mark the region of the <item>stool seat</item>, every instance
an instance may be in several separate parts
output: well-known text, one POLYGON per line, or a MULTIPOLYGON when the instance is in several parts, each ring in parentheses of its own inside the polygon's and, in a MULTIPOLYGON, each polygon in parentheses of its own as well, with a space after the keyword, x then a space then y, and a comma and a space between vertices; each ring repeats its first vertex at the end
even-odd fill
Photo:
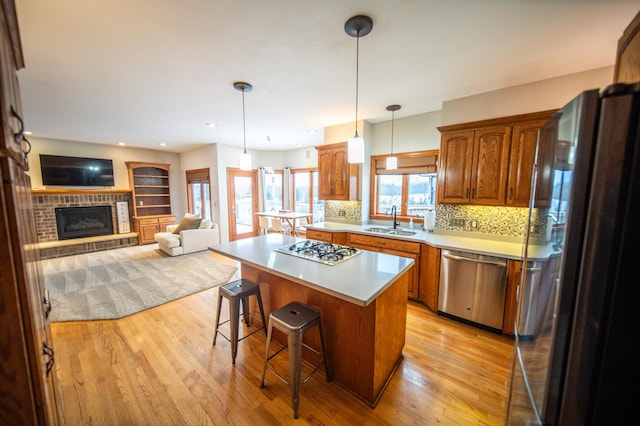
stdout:
POLYGON ((219 287, 219 293, 216 320, 213 343, 215 345, 218 333, 231 343, 232 355, 232 363, 235 364, 238 342, 261 330, 266 334, 266 324, 261 296, 259 286, 251 281, 243 278, 219 287), (248 296, 255 296, 257 301, 261 316, 262 327, 256 329, 241 338, 238 337, 239 323, 239 317, 242 315, 247 326, 251 326, 250 322, 248 300, 248 296), (229 319, 220 323, 220 317, 222 301, 223 297, 229 300, 229 319), (230 337, 226 336, 218 327, 230 321, 230 337), (240 304, 242 304, 242 314, 240 314, 240 304))
POLYGON ((298 418, 300 385, 306 383, 317 370, 324 365, 327 381, 331 380, 327 364, 325 348, 319 310, 299 302, 294 301, 270 313, 269 318, 264 365, 260 387, 265 387, 265 379, 266 371, 269 370, 281 380, 290 385, 292 393, 292 403, 294 418, 298 418), (277 372, 268 366, 268 361, 287 348, 289 352, 289 382, 280 376, 277 372), (301 379, 302 346, 322 356, 322 360, 304 380, 301 379), (310 328, 318 326, 321 348, 321 353, 303 343, 303 333, 310 328), (281 348, 273 354, 269 355, 270 344, 272 335, 272 331, 274 327, 287 335, 287 345, 281 348))

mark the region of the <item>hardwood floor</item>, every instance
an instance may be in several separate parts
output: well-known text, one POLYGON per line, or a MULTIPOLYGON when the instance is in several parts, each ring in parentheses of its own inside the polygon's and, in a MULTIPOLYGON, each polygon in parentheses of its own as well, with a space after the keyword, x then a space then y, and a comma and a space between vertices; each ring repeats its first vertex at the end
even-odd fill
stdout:
MULTIPOLYGON (((409 302, 404 359, 389 384, 376 408, 372 408, 333 382, 327 382, 320 372, 302 386, 299 419, 293 420, 289 387, 267 372, 266 388, 260 388, 265 342, 264 334, 256 333, 239 343, 236 365, 231 364, 230 343, 220 337, 212 347, 217 289, 212 289, 118 320, 51 324, 55 351, 56 393, 62 423, 69 425, 219 425, 308 424, 319 425, 350 424, 385 425, 416 424, 503 425, 512 354, 512 340, 436 315, 420 303, 409 302)), ((273 359, 276 369, 286 374, 288 357, 284 354, 273 359)), ((228 312, 227 303, 223 301, 223 318, 228 312)), ((232 261, 216 255, 221 260, 232 261)))

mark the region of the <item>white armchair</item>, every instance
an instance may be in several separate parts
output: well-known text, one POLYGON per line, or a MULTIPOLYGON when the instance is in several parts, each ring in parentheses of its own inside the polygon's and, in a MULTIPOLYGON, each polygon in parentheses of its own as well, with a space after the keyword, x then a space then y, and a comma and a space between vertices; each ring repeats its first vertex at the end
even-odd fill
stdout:
POLYGON ((155 233, 155 239, 162 251, 172 256, 186 254, 206 250, 208 246, 220 243, 219 228, 218 224, 207 221, 202 221, 201 228, 180 230, 178 234, 172 232, 180 225, 171 225, 167 226, 167 232, 155 233))

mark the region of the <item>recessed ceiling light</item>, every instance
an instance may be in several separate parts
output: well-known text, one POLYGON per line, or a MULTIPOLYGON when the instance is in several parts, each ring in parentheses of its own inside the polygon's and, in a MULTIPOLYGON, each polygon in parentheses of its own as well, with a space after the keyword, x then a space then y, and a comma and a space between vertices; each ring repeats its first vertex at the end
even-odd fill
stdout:
POLYGON ((209 123, 205 123, 205 125, 209 127, 214 128, 218 127, 219 126, 215 123, 207 122, 209 123))
POLYGON ((125 143, 123 142, 118 142, 117 144, 121 146, 125 146, 125 143))
POLYGON ((160 146, 166 146, 166 143, 159 143, 160 146))

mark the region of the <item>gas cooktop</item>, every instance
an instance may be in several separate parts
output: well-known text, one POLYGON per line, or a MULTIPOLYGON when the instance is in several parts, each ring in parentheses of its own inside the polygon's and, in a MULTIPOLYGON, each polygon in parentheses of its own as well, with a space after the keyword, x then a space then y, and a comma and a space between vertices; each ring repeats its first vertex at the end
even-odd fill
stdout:
POLYGON ((347 246, 312 240, 305 240, 299 242, 281 247, 275 250, 275 251, 310 260, 333 266, 349 259, 359 254, 362 250, 347 246))

